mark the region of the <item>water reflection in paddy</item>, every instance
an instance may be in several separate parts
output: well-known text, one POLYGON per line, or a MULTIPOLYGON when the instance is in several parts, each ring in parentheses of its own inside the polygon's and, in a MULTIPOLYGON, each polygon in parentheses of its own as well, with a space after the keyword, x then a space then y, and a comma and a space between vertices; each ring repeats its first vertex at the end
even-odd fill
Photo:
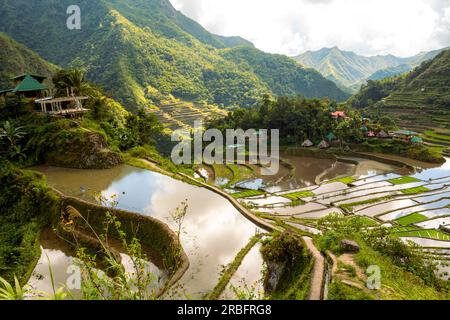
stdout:
POLYGON ((264 262, 260 252, 261 244, 257 243, 249 252, 245 257, 238 269, 231 279, 225 290, 221 296, 221 299, 233 299, 237 298, 233 287, 238 289, 238 287, 246 293, 250 292, 254 294, 259 298, 263 298, 263 280, 262 282, 264 267, 264 262))
POLYGON ((190 261, 190 268, 180 282, 190 297, 198 298, 213 288, 218 280, 221 267, 232 261, 241 248, 245 246, 250 238, 256 232, 256 227, 242 216, 226 199, 206 189, 193 186, 157 173, 129 166, 125 165, 106 170, 82 170, 47 167, 34 168, 45 174, 50 185, 69 195, 78 196, 85 199, 93 200, 94 191, 99 191, 104 196, 118 195, 118 207, 123 209, 130 210, 154 217, 174 226, 169 216, 183 201, 187 200, 189 206, 186 218, 183 225, 182 243, 190 261), (87 190, 83 194, 80 190, 87 190))
MULTIPOLYGON (((37 299, 43 297, 48 297, 53 294, 53 283, 56 290, 63 288, 71 293, 66 298, 82 299, 82 293, 76 277, 78 270, 79 262, 76 257, 76 253, 68 243, 55 235, 52 230, 46 229, 40 235, 41 256, 27 284, 33 289, 29 297, 31 299, 37 299)), ((144 265, 146 272, 152 275, 152 282, 148 285, 149 292, 156 293, 163 287, 168 279, 168 273, 159 269, 152 263, 147 261, 144 265)), ((133 278, 135 273, 134 266, 131 259, 128 255, 121 253, 121 262, 130 278, 133 278)), ((103 271, 97 269, 98 275, 105 276, 103 271)))

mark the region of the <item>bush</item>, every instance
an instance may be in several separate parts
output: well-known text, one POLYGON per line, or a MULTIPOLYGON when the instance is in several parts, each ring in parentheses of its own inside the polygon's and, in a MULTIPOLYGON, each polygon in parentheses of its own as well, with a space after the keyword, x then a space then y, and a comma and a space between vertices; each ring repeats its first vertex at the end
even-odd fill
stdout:
POLYGON ((32 271, 34 265, 40 257, 40 251, 38 241, 39 232, 45 227, 51 224, 52 220, 59 215, 59 199, 45 184, 44 179, 40 175, 30 172, 20 170, 8 163, 0 159, 0 206, 2 210, 0 217, 0 276, 10 281, 16 276, 23 282, 27 280, 32 271))

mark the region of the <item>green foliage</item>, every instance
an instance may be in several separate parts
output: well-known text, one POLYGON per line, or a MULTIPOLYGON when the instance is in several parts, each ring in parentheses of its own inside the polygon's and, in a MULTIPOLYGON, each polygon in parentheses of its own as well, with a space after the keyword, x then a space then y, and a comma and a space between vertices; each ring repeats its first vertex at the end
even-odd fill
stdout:
POLYGON ((448 75, 450 71, 450 50, 446 49, 436 56, 427 56, 430 60, 424 62, 410 73, 403 75, 378 81, 368 81, 367 85, 363 86, 360 91, 348 101, 348 105, 357 108, 366 108, 364 112, 371 117, 376 117, 384 114, 393 119, 399 127, 409 128, 422 131, 441 127, 446 129, 449 125, 449 114, 448 105, 450 98, 448 87, 449 83, 448 75))
POLYGON ((332 48, 324 48, 317 51, 309 51, 294 58, 304 65, 316 69, 327 78, 335 82, 341 87, 349 91, 358 90, 360 86, 368 80, 378 80, 406 72, 411 70, 425 60, 431 59, 438 54, 441 50, 437 50, 425 53, 421 53, 415 56, 406 58, 391 56, 393 55, 368 57, 358 55, 353 52, 343 51, 336 47, 332 48))
POLYGON ((326 181, 326 183, 340 182, 348 185, 352 183, 356 180, 355 178, 348 176, 350 177, 346 177, 338 178, 326 181))
POLYGON ((420 180, 416 178, 408 176, 404 176, 397 178, 388 180, 388 182, 389 182, 395 185, 407 184, 409 183, 420 182, 420 180))
POLYGON ((364 228, 369 226, 373 226, 372 222, 360 216, 344 217, 341 215, 333 214, 318 220, 318 227, 323 230, 327 230, 317 239, 317 243, 322 252, 329 250, 340 254, 341 250, 340 242, 344 239, 354 239, 357 234, 364 228))
POLYGON ((43 178, 33 173, 19 170, 0 158, 0 207, 3 207, 0 217, 0 276, 9 281, 13 280, 15 274, 22 281, 26 280, 32 271, 32 267, 41 254, 37 240, 40 230, 51 222, 53 218, 59 214, 59 203, 51 191, 47 188, 43 178))
POLYGON ((416 187, 407 189, 400 190, 403 194, 410 195, 420 194, 426 192, 431 191, 427 188, 422 186, 418 186, 420 187, 416 187))
POLYGON ((54 85, 58 95, 63 96, 67 96, 67 92, 72 93, 72 89, 74 94, 79 96, 87 94, 91 89, 90 85, 86 81, 84 72, 78 69, 72 69, 70 70, 60 70, 53 76, 52 81, 54 85))
POLYGON ((384 201, 386 201, 392 198, 392 196, 385 196, 383 197, 373 198, 365 200, 349 203, 341 204, 340 207, 344 210, 348 212, 352 211, 354 207, 359 206, 372 204, 384 201))
POLYGON ((298 191, 300 192, 296 192, 287 194, 283 194, 283 198, 284 197, 293 201, 298 200, 302 199, 300 198, 313 197, 315 194, 313 192, 309 191, 298 191))
POLYGON ((340 90, 332 81, 326 79, 321 75, 311 69, 306 69, 292 59, 281 55, 276 55, 268 54, 251 47, 238 47, 230 49, 226 49, 221 52, 223 56, 257 75, 276 96, 292 96, 301 93, 308 98, 315 98, 326 97, 340 101, 346 100, 349 96, 340 90))
POLYGON ((251 197, 256 196, 264 195, 265 193, 264 191, 258 190, 248 190, 246 191, 234 193, 232 194, 233 198, 238 199, 251 197))
POLYGON ((214 288, 212 292, 205 297, 210 300, 217 300, 225 289, 232 277, 238 269, 245 257, 254 246, 260 241, 261 237, 260 234, 252 237, 247 245, 239 251, 235 258, 225 269, 223 273, 218 282, 214 288))
POLYGON ((100 84, 128 109, 134 111, 171 96, 190 101, 206 101, 224 106, 252 106, 265 94, 304 94, 310 97, 328 97, 341 100, 347 97, 342 91, 315 71, 303 68, 288 58, 263 53, 254 49, 255 56, 259 58, 250 68, 240 65, 220 49, 242 44, 251 48, 251 44, 243 39, 219 37, 209 33, 196 23, 175 10, 168 0, 128 1, 107 0, 94 2, 87 0, 77 2, 83 13, 83 25, 81 30, 73 31, 52 22, 66 20, 66 8, 73 3, 68 0, 52 2, 51 11, 47 2, 37 2, 30 6, 26 0, 7 0, 0 10, 0 31, 4 31, 48 60, 65 67, 69 66, 87 70, 87 79, 100 84))
POLYGON ((1 277, 0 276, 0 281, 3 287, 2 289, 0 286, 0 300, 24 300, 25 298, 26 289, 21 286, 17 277, 14 277, 14 287, 6 280, 1 277))
POLYGON ((362 290, 346 285, 339 280, 335 280, 329 285, 328 292, 328 300, 373 300, 374 298, 373 296, 362 290))
POLYGON ((38 55, 24 46, 14 41, 5 34, 0 31, 0 90, 9 89, 13 88, 12 84, 10 79, 24 73, 30 73, 50 77, 57 69, 57 67, 46 61, 38 55))
MULTIPOLYGON (((7 120, 0 129, 0 146, 6 145, 5 151, 6 155, 9 159, 14 160, 22 158, 23 159, 25 155, 23 154, 22 149, 18 144, 18 140, 19 141, 25 137, 26 133, 22 127, 16 127, 7 120)), ((0 150, 0 156, 2 153, 0 150)))
POLYGON ((369 80, 366 85, 363 85, 358 93, 351 97, 348 101, 349 105, 354 108, 364 108, 373 106, 373 104, 388 96, 393 91, 398 87, 399 77, 389 78, 377 81, 369 80))
POLYGON ((270 299, 291 300, 302 300, 307 299, 309 288, 310 273, 312 269, 312 259, 300 240, 296 235, 286 232, 278 234, 275 234, 271 239, 263 240, 263 244, 261 250, 262 255, 267 264, 269 262, 284 266, 283 272, 276 287, 267 293, 267 288, 268 274, 266 274, 265 284, 266 292, 270 299))
POLYGON ((349 142, 354 141, 360 141, 362 134, 360 129, 361 123, 361 117, 357 114, 349 110, 350 119, 337 122, 333 120, 329 113, 334 103, 326 99, 306 99, 300 96, 294 97, 279 97, 275 101, 266 96, 257 107, 246 109, 237 109, 232 112, 226 117, 211 120, 206 126, 223 130, 231 128, 235 129, 240 128, 245 130, 255 128, 279 129, 281 144, 291 144, 300 143, 307 139, 319 142, 331 131, 335 131, 338 138, 349 142))
MULTIPOLYGON (((372 298, 391 299, 444 299, 447 294, 447 288, 445 282, 439 279, 434 272, 436 266, 423 255, 416 245, 406 244, 400 239, 392 234, 392 230, 384 227, 369 228, 367 224, 359 217, 330 216, 320 220, 319 224, 325 232, 316 240, 322 251, 329 250, 336 253, 341 253, 340 241, 344 239, 353 239, 359 244, 360 250, 355 256, 356 264, 364 269, 374 265, 380 267, 382 280, 382 290, 375 292, 372 298)), ((330 285, 331 299, 370 298, 356 289, 349 289, 338 284, 330 285)))
POLYGON ((440 153, 436 150, 425 145, 411 143, 393 139, 368 139, 361 143, 357 144, 351 144, 352 150, 359 151, 368 152, 383 153, 397 155, 421 161, 425 162, 436 163, 441 163, 445 162, 445 160, 440 153))
POLYGON ((137 114, 129 114, 126 119, 125 129, 127 129, 126 134, 122 138, 122 144, 120 145, 121 149, 127 150, 134 146, 153 145, 155 144, 155 137, 161 133, 163 129, 162 125, 159 122, 154 114, 148 113, 141 109, 140 109, 137 114))
POLYGON ((429 219, 425 216, 421 214, 417 213, 412 213, 412 214, 396 219, 395 221, 400 224, 404 226, 405 226, 417 223, 428 220, 429 219))

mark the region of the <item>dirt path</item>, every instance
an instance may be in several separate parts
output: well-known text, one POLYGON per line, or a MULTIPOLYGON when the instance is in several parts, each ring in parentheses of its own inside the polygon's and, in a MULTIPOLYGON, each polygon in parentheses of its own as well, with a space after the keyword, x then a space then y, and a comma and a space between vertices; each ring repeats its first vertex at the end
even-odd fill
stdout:
POLYGON ((325 259, 313 243, 312 239, 309 237, 303 237, 304 240, 308 249, 312 253, 314 260, 314 264, 312 273, 311 277, 310 290, 308 300, 323 300, 323 287, 325 272, 325 259))

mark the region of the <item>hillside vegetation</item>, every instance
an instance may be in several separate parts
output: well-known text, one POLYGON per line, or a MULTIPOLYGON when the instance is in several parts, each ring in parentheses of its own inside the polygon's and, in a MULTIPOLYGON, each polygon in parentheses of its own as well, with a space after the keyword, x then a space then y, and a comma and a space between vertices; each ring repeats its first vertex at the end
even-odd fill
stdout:
POLYGON ((300 66, 297 62, 290 58, 282 55, 268 54, 254 48, 241 46, 229 49, 225 49, 221 51, 221 55, 241 66, 250 72, 255 73, 260 80, 269 87, 274 94, 280 96, 286 96, 295 95, 300 92, 307 98, 321 97, 324 89, 327 92, 329 97, 333 97, 340 101, 347 99, 348 95, 344 93, 339 89, 330 81, 326 80, 320 73, 312 69, 306 69, 300 66))
POLYGON ((286 58, 263 53, 254 48, 254 55, 259 57, 258 64, 250 67, 240 65, 226 52, 226 48, 243 45, 252 48, 252 44, 238 37, 227 38, 213 35, 174 9, 168 0, 124 1, 106 0, 96 1, 82 0, 78 3, 83 17, 81 30, 69 30, 66 26, 66 8, 73 3, 68 0, 54 1, 50 0, 30 2, 23 0, 2 0, 0 29, 14 39, 30 48, 46 59, 60 66, 86 69, 88 79, 100 85, 128 109, 134 111, 139 107, 158 104, 161 99, 169 99, 173 96, 182 100, 211 103, 223 106, 252 106, 265 94, 275 95, 282 91, 278 79, 285 79, 283 83, 289 93, 318 97, 327 97, 341 101, 347 99, 346 95, 331 82, 322 77, 314 71, 305 69, 286 58), (264 66, 276 68, 264 74, 256 73, 257 68, 264 66))
POLYGON ((450 108, 450 79, 448 76, 450 72, 450 50, 446 50, 440 54, 434 59, 426 62, 408 74, 400 77, 385 79, 381 81, 370 81, 367 85, 362 87, 361 91, 349 100, 349 105, 358 108, 375 108, 379 111, 389 113, 399 120, 399 125, 418 130, 427 129, 435 127, 448 127, 448 123, 450 108))
POLYGON ((379 81, 369 81, 367 85, 363 86, 360 91, 348 101, 349 106, 357 108, 365 108, 366 114, 385 114, 394 119, 399 127, 406 128, 422 133, 424 140, 429 144, 444 147, 443 153, 449 155, 449 150, 445 151, 450 145, 450 77, 450 50, 445 50, 432 60, 426 62, 408 74, 379 81))
POLYGON ((415 56, 404 58, 388 55, 383 56, 379 55, 370 57, 362 56, 350 51, 343 51, 336 47, 332 48, 324 48, 318 51, 308 51, 294 58, 304 65, 313 68, 317 70, 328 79, 333 81, 343 88, 350 92, 355 92, 368 80, 379 80, 389 76, 393 76, 410 71, 424 61, 434 58, 441 50, 426 52, 421 53, 415 56))
POLYGON ((25 73, 37 74, 49 77, 57 70, 57 67, 44 60, 38 55, 24 46, 16 42, 0 31, 0 90, 12 88, 10 79, 15 76, 25 73))

